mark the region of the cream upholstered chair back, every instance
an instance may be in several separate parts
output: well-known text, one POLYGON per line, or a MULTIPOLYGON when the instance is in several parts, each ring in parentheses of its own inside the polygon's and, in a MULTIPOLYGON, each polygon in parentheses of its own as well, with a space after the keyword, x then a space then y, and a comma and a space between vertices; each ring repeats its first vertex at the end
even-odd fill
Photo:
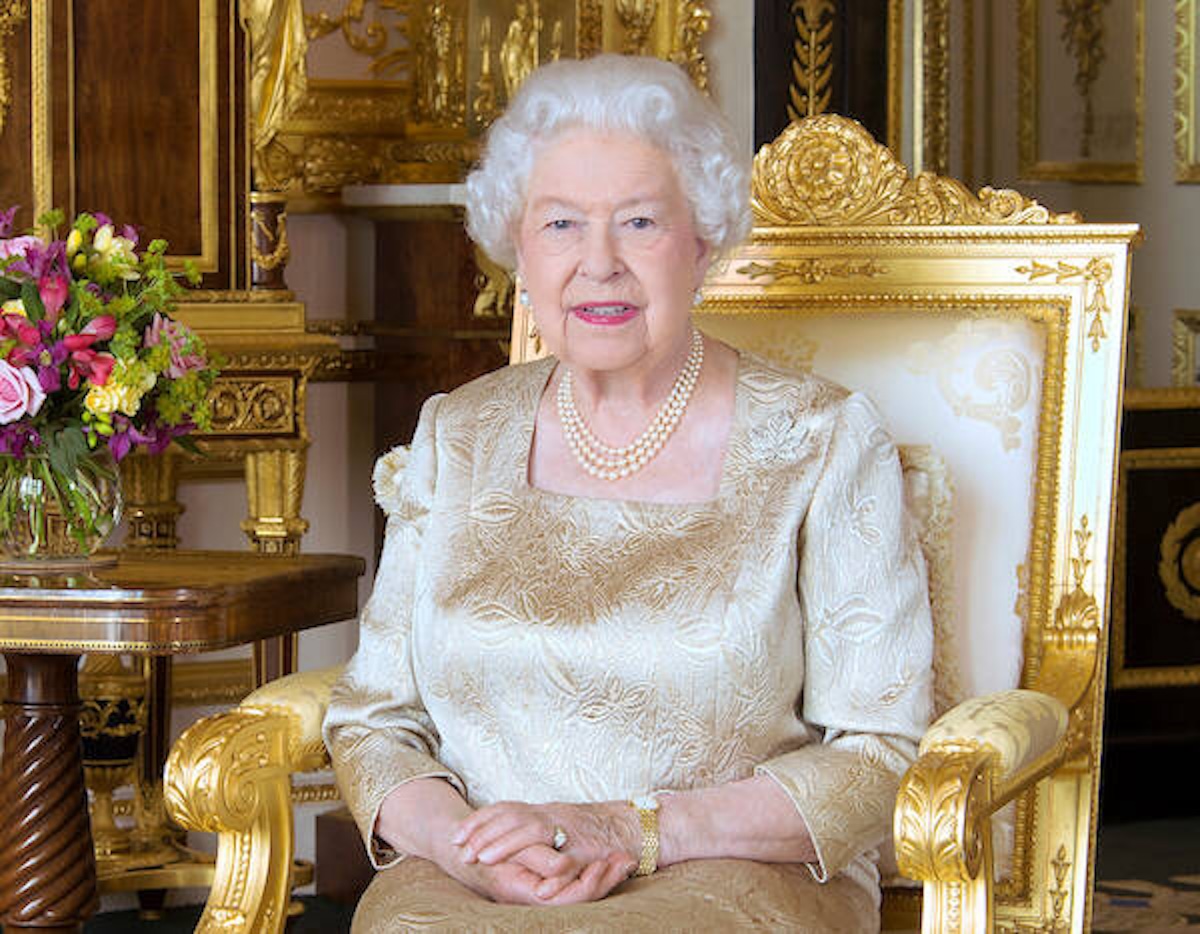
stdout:
MULTIPOLYGON (((1114 477, 1130 254, 1136 227, 1085 225, 1072 215, 1057 215, 1011 191, 971 192, 953 180, 923 174, 915 178, 855 122, 826 114, 794 124, 756 156, 753 177, 755 227, 748 242, 713 266, 696 319, 702 331, 794 369, 811 370, 872 397, 901 448, 911 507, 922 527, 937 634, 937 713, 967 698, 1020 687, 1051 694, 1071 711, 1065 753, 1053 775, 1025 792, 996 818, 996 925, 999 930, 1084 930, 1090 910, 1114 477)), ((897 878, 885 904, 885 922, 910 923, 918 898, 897 878)), ((514 360, 539 353, 520 307, 514 325, 514 360)), ((945 793, 961 778, 947 774, 945 793)))

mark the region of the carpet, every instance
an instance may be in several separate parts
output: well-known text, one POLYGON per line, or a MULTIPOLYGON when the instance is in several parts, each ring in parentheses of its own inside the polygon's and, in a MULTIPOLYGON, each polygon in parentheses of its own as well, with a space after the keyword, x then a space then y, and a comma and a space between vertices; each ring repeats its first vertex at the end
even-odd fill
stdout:
POLYGON ((1165 883, 1140 880, 1102 881, 1097 883, 1093 907, 1093 933, 1098 934, 1115 934, 1119 932, 1177 931, 1191 929, 1200 931, 1200 875, 1171 876, 1165 883))

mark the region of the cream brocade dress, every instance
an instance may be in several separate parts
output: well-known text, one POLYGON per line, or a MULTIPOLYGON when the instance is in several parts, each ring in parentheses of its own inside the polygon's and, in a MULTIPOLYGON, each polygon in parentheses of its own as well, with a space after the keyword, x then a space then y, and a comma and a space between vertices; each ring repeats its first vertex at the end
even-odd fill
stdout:
POLYGON ((879 894, 874 852, 890 833, 894 793, 930 717, 932 635, 922 558, 906 511, 897 452, 868 400, 817 378, 785 373, 750 355, 740 356, 733 422, 717 499, 699 504, 654 504, 562 496, 529 487, 527 466, 536 414, 554 360, 506 368, 425 403, 411 447, 382 456, 375 470, 376 497, 390 518, 374 590, 362 617, 359 649, 334 692, 324 728, 340 785, 379 873, 358 907, 354 930, 581 931, 784 929, 794 931, 877 930, 879 894), (730 782, 768 773, 794 801, 815 843, 820 860, 812 865, 708 859, 675 865, 647 878, 629 880, 600 902, 566 908, 497 905, 470 892, 430 863, 386 851, 371 834, 381 802, 397 784, 419 777, 444 776, 476 806, 499 801, 595 801, 730 782))

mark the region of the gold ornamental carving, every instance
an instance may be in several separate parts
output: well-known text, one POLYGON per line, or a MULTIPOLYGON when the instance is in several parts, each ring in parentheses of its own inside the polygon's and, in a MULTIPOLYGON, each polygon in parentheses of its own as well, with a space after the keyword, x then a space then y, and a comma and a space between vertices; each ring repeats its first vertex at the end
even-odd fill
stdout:
POLYGON ((442 0, 435 0, 426 6, 417 36, 414 74, 416 88, 414 114, 419 121, 443 127, 462 127, 465 117, 465 22, 463 16, 442 0))
POLYGON ((283 918, 290 893, 290 859, 270 858, 276 848, 291 852, 290 785, 287 752, 289 720, 281 715, 255 711, 237 710, 205 719, 184 732, 171 751, 165 771, 164 796, 169 814, 185 828, 218 833, 219 841, 212 891, 196 930, 208 934, 230 930, 275 930, 283 918))
POLYGON ((539 64, 539 38, 542 27, 542 20, 538 0, 518 0, 515 15, 508 26, 498 51, 506 101, 511 101, 525 79, 539 64))
POLYGON ((477 296, 473 308, 473 315, 480 318, 511 317, 514 287, 513 273, 501 265, 494 262, 483 250, 476 246, 474 250, 474 257, 479 272, 476 277, 477 296))
POLYGON ((1102 342, 1108 335, 1105 323, 1111 312, 1107 291, 1113 272, 1112 264, 1108 259, 1094 258, 1082 266, 1062 261, 1052 264, 1032 260, 1026 265, 1018 266, 1016 271, 1031 282, 1052 277, 1057 285, 1083 279, 1090 290, 1084 311, 1092 319, 1087 332, 1093 352, 1098 352, 1102 342))
POLYGON ((674 50, 669 59, 684 68, 698 88, 704 91, 709 91, 709 77, 707 60, 700 50, 700 43, 710 28, 712 15, 704 0, 680 0, 680 11, 674 50))
POLYGON ((826 113, 792 125, 773 143, 763 146, 754 159, 751 197, 758 225, 880 226, 986 224, 1018 225, 1078 223, 1078 215, 1055 213, 1014 191, 984 188, 976 196, 956 180, 924 171, 913 178, 887 147, 875 142, 867 130, 853 120, 826 113))
POLYGON ((1091 563, 1088 553, 1093 534, 1090 530, 1088 516, 1081 517, 1079 528, 1074 531, 1075 553, 1070 560, 1073 588, 1062 600, 1056 610, 1053 623, 1047 632, 1047 640, 1066 645, 1086 644, 1094 647, 1098 639, 1101 620, 1096 598, 1084 589, 1084 582, 1091 563))
POLYGON ((1108 0, 1057 0, 1058 11, 1063 22, 1060 36, 1066 53, 1075 60, 1073 83, 1084 107, 1080 141, 1080 155, 1085 158, 1091 156, 1091 144, 1095 129, 1093 89, 1105 57, 1103 12, 1108 0))
POLYGON ((280 188, 287 180, 273 178, 266 154, 282 128, 285 120, 305 96, 307 89, 306 55, 308 42, 302 0, 240 0, 239 13, 249 41, 250 55, 250 100, 256 188, 280 188))
POLYGON ((291 256, 287 233, 287 211, 281 211, 274 219, 274 228, 269 227, 259 213, 251 212, 252 225, 256 236, 252 238, 251 259, 257 265, 268 270, 273 270, 285 265, 291 256), (259 235, 272 247, 269 253, 262 253, 257 245, 259 235))
POLYGON ((991 770, 995 755, 992 750, 965 749, 940 750, 923 754, 905 776, 898 796, 895 817, 895 838, 897 862, 902 873, 909 878, 922 881, 967 882, 979 876, 985 849, 983 838, 989 813, 991 770))
POLYGON ((833 51, 832 35, 836 10, 833 0, 793 0, 792 10, 797 38, 794 42, 789 91, 788 116, 792 120, 827 112, 832 95, 833 51))
POLYGON ((1200 620, 1200 503, 1193 503, 1180 511, 1168 526, 1160 543, 1160 560, 1158 566, 1158 574, 1169 602, 1187 618, 1193 620, 1200 620))
POLYGON ((622 50, 627 54, 637 55, 645 54, 651 29, 657 12, 657 0, 616 0, 617 15, 625 32, 625 42, 622 50))
POLYGON ((296 405, 295 382, 290 376, 224 377, 217 382, 212 391, 212 430, 208 434, 214 437, 245 434, 267 435, 292 434, 296 431, 296 405))
POLYGON ((0 0, 0 135, 4 130, 8 111, 12 102, 12 79, 7 47, 9 39, 19 25, 26 19, 28 12, 26 0, 0 0))
MULTIPOLYGON (((255 190, 286 191, 291 209, 309 211, 333 206, 346 185, 460 182, 478 156, 479 138, 533 69, 544 62, 631 47, 681 65, 700 89, 708 89, 708 67, 700 46, 712 21, 706 0, 433 0, 328 0, 302 18, 308 42, 337 41, 354 55, 366 58, 367 80, 345 74, 337 78, 311 77, 302 96, 282 103, 283 125, 272 137, 264 124, 254 149, 255 190)), ((275 100, 268 90, 287 86, 270 82, 264 70, 262 98, 275 100)), ((290 53, 299 43, 270 46, 290 53)))
MULTIPOLYGON (((355 52, 372 58, 370 69, 373 74, 382 75, 398 70, 408 61, 405 51, 390 47, 388 27, 378 20, 373 20, 364 26, 366 0, 346 0, 341 13, 332 16, 328 13, 305 14, 304 19, 309 40, 317 40, 339 31, 347 46, 355 52)), ((406 16, 411 6, 411 0, 375 0, 378 8, 385 11, 394 11, 401 16, 406 16)))
POLYGON ((828 259, 817 257, 794 260, 780 260, 763 263, 754 261, 736 268, 735 272, 752 280, 766 278, 773 282, 795 280, 808 284, 818 284, 832 278, 837 279, 871 278, 886 274, 886 268, 873 260, 828 259))

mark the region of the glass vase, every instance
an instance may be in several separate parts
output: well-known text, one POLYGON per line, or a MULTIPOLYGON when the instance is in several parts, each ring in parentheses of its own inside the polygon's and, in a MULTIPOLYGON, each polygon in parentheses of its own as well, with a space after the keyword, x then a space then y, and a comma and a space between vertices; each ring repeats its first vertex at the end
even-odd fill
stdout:
POLYGON ((121 508, 120 486, 117 465, 107 447, 103 446, 79 461, 75 470, 69 474, 60 473, 45 454, 33 454, 18 458, 0 454, 0 548, 6 564, 28 565, 32 569, 49 569, 53 566, 87 565, 94 552, 102 546, 119 521, 121 508))

